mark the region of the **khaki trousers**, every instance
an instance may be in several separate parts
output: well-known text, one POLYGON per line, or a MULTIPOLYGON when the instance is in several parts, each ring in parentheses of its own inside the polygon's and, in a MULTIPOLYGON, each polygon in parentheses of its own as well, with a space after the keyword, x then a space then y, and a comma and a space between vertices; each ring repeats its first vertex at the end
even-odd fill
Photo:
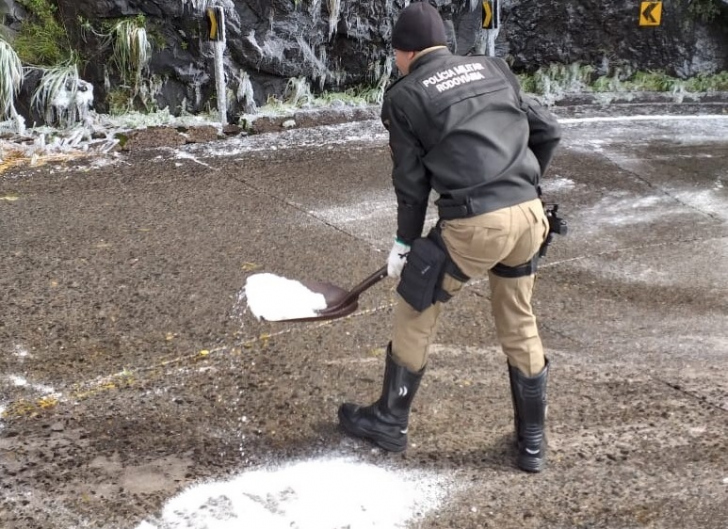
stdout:
MULTIPOLYGON (((535 275, 517 278, 503 278, 492 273, 491 269, 499 263, 509 266, 517 266, 529 261, 538 251, 548 232, 548 223, 541 200, 535 200, 470 218, 444 221, 442 225, 442 236, 453 260, 464 273, 471 278, 481 277, 488 273, 491 292, 491 306, 499 342, 510 363, 527 376, 533 376, 541 372, 545 365, 544 353, 531 303, 535 275)), ((427 364, 428 350, 435 336, 443 304, 439 302, 422 312, 416 311, 399 296, 395 310, 392 343, 392 354, 396 362, 417 373, 427 364)), ((453 296, 462 289, 463 283, 446 274, 442 287, 453 296)))

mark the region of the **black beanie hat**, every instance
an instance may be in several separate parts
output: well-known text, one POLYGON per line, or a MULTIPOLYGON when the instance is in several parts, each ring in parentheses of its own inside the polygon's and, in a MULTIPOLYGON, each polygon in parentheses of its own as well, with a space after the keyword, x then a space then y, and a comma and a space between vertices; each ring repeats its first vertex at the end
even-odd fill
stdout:
POLYGON ((402 51, 420 51, 435 46, 447 46, 447 39, 444 24, 437 10, 426 1, 409 4, 400 14, 392 30, 392 48, 402 51))

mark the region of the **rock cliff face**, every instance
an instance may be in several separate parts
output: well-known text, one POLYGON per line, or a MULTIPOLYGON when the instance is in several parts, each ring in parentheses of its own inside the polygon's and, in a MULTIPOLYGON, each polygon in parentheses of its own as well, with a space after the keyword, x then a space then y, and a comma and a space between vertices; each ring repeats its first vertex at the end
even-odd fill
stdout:
MULTIPOLYGON (((73 42, 81 48, 81 56, 90 58, 81 76, 95 85, 97 108, 104 111, 109 85, 104 86, 104 67, 109 61, 109 52, 101 50, 98 41, 83 35, 78 21, 85 20, 95 27, 106 21, 143 15, 154 48, 146 77, 156 80, 148 85, 159 108, 169 107, 175 113, 184 108, 194 112, 210 106, 215 94, 213 48, 207 37, 206 9, 214 5, 225 9, 227 49, 225 55, 230 114, 249 110, 284 92, 290 78, 306 78, 314 89, 340 90, 357 85, 373 85, 387 79, 392 67, 389 46, 392 24, 407 0, 49 0, 58 5, 57 15, 62 18, 73 42)), ((639 0, 557 0, 501 0, 501 25, 496 43, 496 54, 508 58, 516 71, 533 71, 551 63, 587 63, 603 74, 615 66, 626 65, 636 70, 658 69, 683 77, 728 69, 728 0, 679 0, 664 4, 661 23, 658 27, 639 27, 639 0), (690 10, 690 2, 710 2, 722 12, 712 23, 703 23, 690 10)), ((450 31, 452 50, 460 54, 474 53, 482 40, 480 0, 431 0, 439 9, 450 31)), ((0 0, 5 35, 18 31, 26 12, 16 0, 0 0)))

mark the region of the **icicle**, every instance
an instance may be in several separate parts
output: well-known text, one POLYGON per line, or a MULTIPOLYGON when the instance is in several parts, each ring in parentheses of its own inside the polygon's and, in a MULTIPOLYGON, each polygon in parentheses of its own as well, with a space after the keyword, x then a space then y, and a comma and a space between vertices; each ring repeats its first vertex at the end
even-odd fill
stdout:
POLYGON ((341 0, 328 0, 329 16, 329 41, 333 36, 337 27, 340 13, 341 5, 341 0))
POLYGON ((240 75, 233 74, 238 84, 236 95, 237 101, 243 103, 243 112, 249 114, 257 113, 257 106, 254 99, 254 92, 250 77, 247 72, 241 71, 240 75))
POLYGON ((309 13, 312 18, 315 24, 319 19, 321 7, 321 0, 311 0, 309 8, 309 13))
POLYGON ((301 36, 297 37, 297 42, 306 62, 313 67, 312 77, 321 80, 321 84, 323 85, 329 73, 328 69, 324 61, 326 60, 325 51, 322 52, 323 60, 318 58, 310 46, 301 36))

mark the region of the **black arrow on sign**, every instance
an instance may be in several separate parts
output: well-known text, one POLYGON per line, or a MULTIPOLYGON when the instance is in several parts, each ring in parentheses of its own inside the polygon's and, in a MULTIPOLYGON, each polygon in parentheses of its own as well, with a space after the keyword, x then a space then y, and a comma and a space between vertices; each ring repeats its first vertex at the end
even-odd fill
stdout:
POLYGON ((657 21, 652 15, 652 10, 659 4, 657 3, 650 3, 643 12, 642 14, 643 18, 651 23, 657 23, 657 21))

